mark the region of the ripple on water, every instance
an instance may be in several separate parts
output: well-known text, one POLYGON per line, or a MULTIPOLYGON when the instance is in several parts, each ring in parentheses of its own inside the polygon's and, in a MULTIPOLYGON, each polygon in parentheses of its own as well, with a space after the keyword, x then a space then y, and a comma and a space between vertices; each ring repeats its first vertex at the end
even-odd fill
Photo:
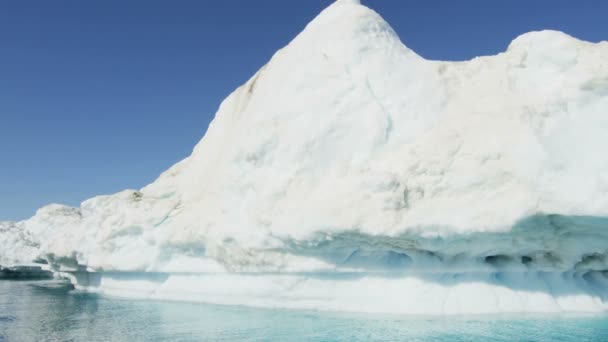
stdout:
POLYGON ((362 314, 297 310, 259 309, 243 307, 154 301, 121 300, 71 290, 70 284, 51 282, 18 282, 0 281, 0 342, 59 341, 230 341, 238 340, 261 341, 393 341, 401 340, 414 341, 515 341, 523 340, 546 341, 608 341, 608 315, 567 316, 527 315, 465 316, 455 317, 424 317, 370 314, 362 314))

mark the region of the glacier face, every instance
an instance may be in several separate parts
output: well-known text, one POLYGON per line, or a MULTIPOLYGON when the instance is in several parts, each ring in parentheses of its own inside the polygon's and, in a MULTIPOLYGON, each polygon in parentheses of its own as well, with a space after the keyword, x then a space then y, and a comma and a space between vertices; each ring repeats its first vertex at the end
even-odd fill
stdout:
POLYGON ((604 311, 608 306, 608 159, 602 153, 608 144, 608 42, 588 43, 554 31, 530 32, 515 39, 504 53, 463 62, 427 61, 405 46, 380 15, 353 0, 339 0, 322 12, 290 44, 278 51, 264 67, 223 101, 205 136, 188 156, 145 188, 89 199, 76 208, 49 204, 26 221, 0 224, 0 264, 15 265, 45 259, 49 268, 70 278, 80 288, 123 296, 207 301, 217 303, 405 313, 604 311))

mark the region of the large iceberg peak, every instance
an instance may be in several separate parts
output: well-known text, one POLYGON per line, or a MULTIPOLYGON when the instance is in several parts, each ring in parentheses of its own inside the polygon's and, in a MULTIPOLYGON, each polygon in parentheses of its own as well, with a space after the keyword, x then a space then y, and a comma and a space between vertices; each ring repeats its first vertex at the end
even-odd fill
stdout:
MULTIPOLYGON (((185 202, 209 197, 216 193, 227 194, 226 189, 215 189, 220 183, 208 183, 210 177, 230 178, 230 191, 239 190, 248 182, 257 183, 262 180, 257 173, 272 165, 283 171, 272 186, 255 185, 270 192, 282 193, 292 177, 314 179, 315 175, 355 163, 361 163, 390 140, 398 141, 409 140, 434 121, 443 95, 435 68, 404 46, 395 32, 383 18, 371 9, 351 1, 338 1, 324 10, 305 27, 287 46, 280 50, 247 82, 228 97, 222 104, 204 139, 198 144, 190 158, 163 175, 161 192, 158 186, 147 187, 144 192, 164 193, 175 192, 172 188, 176 185, 185 202), (435 94, 417 111, 402 112, 405 105, 419 103, 420 98, 429 93, 435 94), (409 129, 393 132, 394 125, 404 125, 407 120, 409 129)), ((234 210, 233 206, 217 211, 226 212, 234 210)), ((214 201, 208 208, 219 205, 214 201)))
POLYGON ((360 5, 361 3, 361 1, 359 0, 336 0, 334 4, 339 5, 360 5))
POLYGON ((327 56, 346 59, 351 58, 368 49, 378 49, 389 51, 396 49, 401 50, 406 49, 393 29, 381 16, 374 11, 362 5, 356 0, 338 0, 315 17, 288 47, 298 53, 305 49, 320 52, 327 56), (292 48, 297 45, 299 49, 292 48))

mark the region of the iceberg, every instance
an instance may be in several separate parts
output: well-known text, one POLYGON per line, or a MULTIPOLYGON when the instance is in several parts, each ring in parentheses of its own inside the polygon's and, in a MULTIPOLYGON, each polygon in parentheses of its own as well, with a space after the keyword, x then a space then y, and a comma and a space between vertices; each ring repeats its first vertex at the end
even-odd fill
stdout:
POLYGON ((142 189, 91 198, 75 208, 53 204, 42 208, 29 220, 0 224, 0 264, 15 266, 37 262, 57 275, 68 278, 77 289, 133 298, 165 299, 254 306, 416 314, 439 314, 522 312, 603 312, 608 310, 608 158, 603 157, 608 146, 608 42, 589 43, 556 31, 529 32, 514 39, 504 53, 458 62, 426 60, 404 45, 390 26, 374 11, 353 0, 338 0, 320 13, 306 28, 221 104, 206 134, 189 155, 142 189))

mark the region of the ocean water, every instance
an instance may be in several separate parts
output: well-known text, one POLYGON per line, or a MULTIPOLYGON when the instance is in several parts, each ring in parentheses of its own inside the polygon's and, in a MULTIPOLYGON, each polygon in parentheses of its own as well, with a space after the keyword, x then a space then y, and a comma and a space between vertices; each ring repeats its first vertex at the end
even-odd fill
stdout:
POLYGON ((496 315, 453 317, 417 317, 390 315, 341 313, 292 310, 262 309, 189 303, 125 300, 74 291, 65 283, 54 281, 5 281, 0 281, 0 341, 219 341, 489 341, 608 341, 608 315, 576 315, 554 316, 530 315, 496 315))

